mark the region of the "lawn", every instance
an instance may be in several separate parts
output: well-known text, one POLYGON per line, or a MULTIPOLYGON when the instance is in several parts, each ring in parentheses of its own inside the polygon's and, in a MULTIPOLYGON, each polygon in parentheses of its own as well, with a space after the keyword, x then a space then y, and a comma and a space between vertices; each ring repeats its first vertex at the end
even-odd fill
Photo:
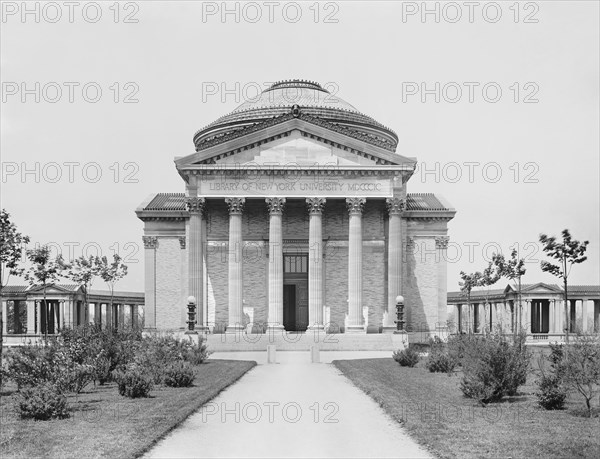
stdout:
POLYGON ((570 393, 566 409, 562 411, 546 411, 537 405, 535 394, 535 376, 531 376, 515 397, 508 397, 499 403, 491 404, 484 408, 463 396, 459 388, 460 376, 430 373, 423 367, 423 360, 414 368, 401 367, 391 358, 333 361, 334 365, 358 387, 374 399, 395 419, 400 422, 412 437, 436 456, 446 458, 461 458, 534 457, 553 458, 600 457, 600 417, 588 418, 583 397, 570 393))
POLYGON ((219 360, 208 360, 197 368, 194 386, 189 388, 172 388, 157 386, 151 393, 151 398, 131 399, 120 396, 114 383, 96 387, 88 386, 87 390, 77 396, 68 396, 69 404, 72 409, 70 418, 62 420, 40 421, 21 420, 13 410, 14 398, 9 386, 0 399, 0 457, 30 458, 35 457, 86 457, 134 458, 147 451, 153 444, 178 425, 200 407, 255 366, 256 362, 219 360))

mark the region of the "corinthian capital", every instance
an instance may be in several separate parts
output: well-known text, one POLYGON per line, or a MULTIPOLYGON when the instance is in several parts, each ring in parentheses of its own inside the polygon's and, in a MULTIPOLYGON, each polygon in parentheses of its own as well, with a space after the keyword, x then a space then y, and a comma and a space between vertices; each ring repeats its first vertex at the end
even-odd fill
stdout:
POLYGON ((326 202, 326 198, 307 198, 306 201, 309 213, 310 214, 321 214, 323 211, 324 206, 326 202))
POLYGON ((243 208, 245 203, 245 198, 226 198, 225 201, 228 206, 230 215, 236 214, 240 214, 243 212, 243 208))
POLYGON ((347 198, 346 201, 347 207, 350 214, 362 214, 364 206, 366 202, 366 198, 358 198, 355 197, 351 198, 347 198))
POLYGON ((405 200, 401 198, 387 198, 386 201, 386 206, 389 214, 392 215, 399 215, 405 207, 405 200))
POLYGON ((436 248, 442 249, 446 249, 448 245, 449 239, 449 238, 450 237, 446 236, 435 237, 436 248))
POLYGON ((158 238, 153 236, 142 236, 144 247, 146 249, 156 249, 158 246, 158 238))
POLYGON ((203 213, 205 206, 205 199, 198 197, 186 197, 185 200, 186 209, 191 213, 203 213))
POLYGON ((271 198, 266 198, 265 201, 267 205, 270 214, 282 214, 285 206, 286 200, 285 198, 280 198, 275 197, 271 198))

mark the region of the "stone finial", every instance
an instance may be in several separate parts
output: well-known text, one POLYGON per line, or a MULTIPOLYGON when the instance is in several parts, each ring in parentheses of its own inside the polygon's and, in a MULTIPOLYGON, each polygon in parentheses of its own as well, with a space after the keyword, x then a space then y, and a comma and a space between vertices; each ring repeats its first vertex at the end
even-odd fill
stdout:
POLYGON ((355 197, 351 198, 347 198, 346 201, 347 207, 350 214, 362 214, 364 206, 366 202, 366 198, 358 198, 355 197))
POLYGON ((158 246, 158 238, 154 236, 143 236, 142 238, 145 250, 146 249, 156 249, 158 246))
POLYGON ((306 201, 309 213, 310 214, 321 214, 323 211, 324 206, 326 202, 326 198, 307 198, 306 201))
POLYGON ((284 198, 272 197, 274 198, 266 198, 265 201, 267 205, 270 214, 282 214, 283 212, 286 201, 286 199, 284 198))
POLYGON ((228 206, 230 215, 235 214, 240 214, 243 212, 243 208, 245 203, 245 198, 226 198, 225 201, 228 206))
POLYGON ((178 238, 181 250, 186 248, 186 238, 185 236, 181 236, 178 238))
POLYGON ((392 215, 397 215, 399 214, 404 210, 405 206, 405 200, 401 198, 387 198, 386 201, 386 206, 389 214, 392 215))
POLYGON ((205 199, 198 197, 186 197, 185 200, 186 209, 191 213, 203 213, 205 206, 205 199))
POLYGON ((449 241, 449 237, 447 236, 441 236, 435 238, 436 248, 441 249, 446 249, 448 245, 449 241))

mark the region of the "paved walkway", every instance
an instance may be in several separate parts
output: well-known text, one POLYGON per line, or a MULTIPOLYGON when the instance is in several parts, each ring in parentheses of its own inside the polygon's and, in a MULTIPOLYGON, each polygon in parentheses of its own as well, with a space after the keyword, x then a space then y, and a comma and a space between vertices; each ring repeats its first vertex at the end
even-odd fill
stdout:
MULTIPOLYGON (((309 352, 277 352, 277 364, 263 364, 266 360, 266 353, 244 352, 240 353, 215 353, 210 357, 246 360, 257 360, 260 364, 192 416, 154 447, 145 457, 157 458, 204 457, 208 458, 225 457, 399 457, 406 458, 429 457, 428 453, 407 436, 400 426, 394 421, 369 397, 353 385, 334 367, 327 363, 311 364, 309 352)), ((390 352, 321 352, 321 362, 329 362, 334 359, 357 358, 390 357, 390 352)))

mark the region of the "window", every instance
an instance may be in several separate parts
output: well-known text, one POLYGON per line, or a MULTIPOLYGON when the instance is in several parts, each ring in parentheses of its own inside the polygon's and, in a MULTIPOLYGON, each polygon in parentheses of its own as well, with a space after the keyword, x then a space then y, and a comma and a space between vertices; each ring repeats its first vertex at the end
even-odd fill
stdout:
POLYGON ((308 273, 308 258, 307 254, 297 254, 295 255, 284 255, 284 273, 308 273))

